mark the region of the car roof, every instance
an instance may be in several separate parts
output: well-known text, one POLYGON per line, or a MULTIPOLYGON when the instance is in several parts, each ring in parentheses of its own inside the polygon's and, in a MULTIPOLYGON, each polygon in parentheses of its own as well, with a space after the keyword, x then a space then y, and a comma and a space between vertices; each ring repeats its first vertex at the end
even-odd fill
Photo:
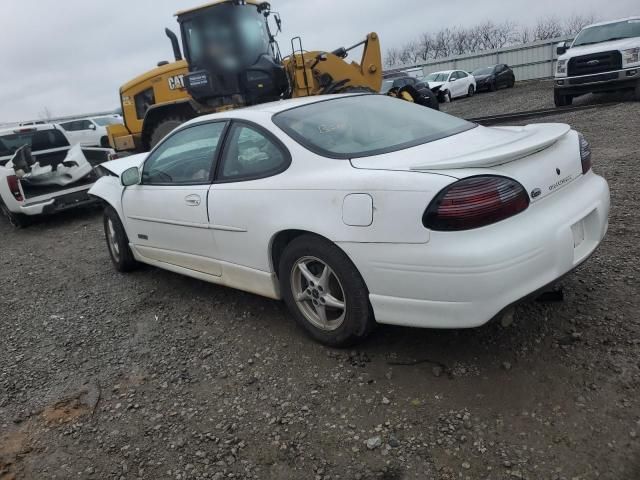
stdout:
POLYGON ((363 93, 355 93, 351 94, 336 94, 301 97, 292 99, 288 99, 251 106, 202 116, 197 117, 184 124, 187 125, 222 118, 244 118, 246 112, 257 113, 262 113, 270 116, 286 110, 327 100, 363 95, 363 93))
POLYGON ((627 21, 632 20, 636 20, 640 21, 640 16, 632 16, 630 17, 622 18, 614 20, 609 20, 601 22, 594 23, 586 26, 582 28, 584 29, 597 26, 601 26, 615 23, 627 21))
POLYGON ((451 73, 459 70, 444 70, 442 71, 438 71, 430 73, 431 74, 440 74, 451 73))
POLYGON ((58 129, 56 125, 52 124, 37 124, 35 125, 15 126, 10 128, 0 129, 0 135, 3 135, 17 133, 34 131, 58 129))

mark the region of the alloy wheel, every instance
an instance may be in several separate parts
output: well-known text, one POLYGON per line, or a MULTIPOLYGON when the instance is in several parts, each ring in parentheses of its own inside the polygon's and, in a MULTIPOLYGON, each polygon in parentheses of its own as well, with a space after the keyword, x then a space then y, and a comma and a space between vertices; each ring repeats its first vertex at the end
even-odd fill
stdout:
POLYGON ((293 297, 299 310, 310 323, 319 329, 326 331, 334 331, 342 325, 346 317, 347 305, 343 287, 335 272, 323 261, 316 257, 306 256, 295 262, 291 271, 291 286, 293 297))
POLYGON ((117 237, 117 233, 114 227, 112 219, 108 217, 107 222, 107 235, 108 245, 111 253, 115 261, 118 262, 120 258, 120 248, 117 237))

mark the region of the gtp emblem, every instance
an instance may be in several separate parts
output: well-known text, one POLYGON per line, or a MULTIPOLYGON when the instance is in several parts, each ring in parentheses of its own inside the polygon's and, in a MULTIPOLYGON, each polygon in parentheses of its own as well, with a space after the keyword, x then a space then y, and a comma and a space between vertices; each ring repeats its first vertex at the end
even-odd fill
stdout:
POLYGON ((531 193, 531 198, 534 199, 541 195, 542 192, 540 188, 535 188, 531 193))

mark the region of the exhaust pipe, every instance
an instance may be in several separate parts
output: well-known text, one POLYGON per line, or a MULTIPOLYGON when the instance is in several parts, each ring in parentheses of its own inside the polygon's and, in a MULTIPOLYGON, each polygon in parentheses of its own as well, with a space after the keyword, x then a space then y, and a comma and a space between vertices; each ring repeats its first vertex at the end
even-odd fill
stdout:
POLYGON ((173 50, 175 59, 177 61, 179 61, 183 59, 182 54, 179 43, 177 37, 174 32, 167 28, 165 28, 165 33, 170 40, 172 45, 173 50))

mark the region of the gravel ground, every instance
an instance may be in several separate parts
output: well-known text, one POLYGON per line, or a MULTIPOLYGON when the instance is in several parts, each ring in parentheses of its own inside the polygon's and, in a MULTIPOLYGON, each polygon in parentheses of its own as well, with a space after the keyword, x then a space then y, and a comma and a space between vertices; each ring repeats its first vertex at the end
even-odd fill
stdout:
MULTIPOLYGON (((639 187, 640 104, 628 102, 614 107, 544 118, 572 124, 592 141, 596 171, 609 179, 613 200, 608 237, 591 259, 564 280, 564 303, 530 302, 517 307, 511 321, 464 331, 439 331, 381 327, 355 351, 331 350, 310 341, 294 324, 280 303, 147 267, 125 277, 112 270, 102 235, 101 214, 93 209, 61 215, 16 232, 0 220, 0 479, 364 479, 590 479, 637 480, 640 476, 640 311, 638 260, 640 256, 639 187)), ((538 107, 547 101, 548 83, 531 84, 452 103, 448 108, 486 113, 538 107)))
MULTIPOLYGON (((535 81, 519 82, 511 89, 503 88, 495 92, 482 91, 470 98, 463 97, 448 103, 441 104, 441 110, 451 114, 465 118, 470 118, 548 108, 554 108, 553 93, 553 80, 535 81)), ((632 94, 625 92, 611 94, 590 94, 575 98, 572 105, 588 105, 631 100, 632 94)), ((549 121, 564 121, 555 119, 549 121)))

